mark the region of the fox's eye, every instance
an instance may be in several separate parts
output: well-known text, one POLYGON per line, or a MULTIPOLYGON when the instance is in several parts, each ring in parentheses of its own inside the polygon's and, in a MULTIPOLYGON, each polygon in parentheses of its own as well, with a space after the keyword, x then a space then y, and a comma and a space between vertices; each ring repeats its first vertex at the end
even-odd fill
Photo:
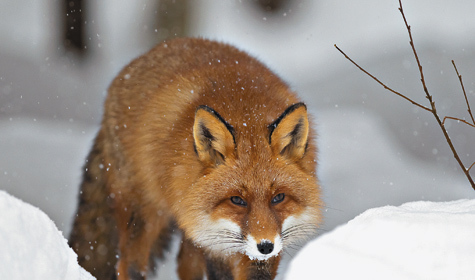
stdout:
POLYGON ((238 196, 232 196, 231 198, 231 202, 236 205, 243 206, 247 206, 247 202, 245 200, 238 196))
POLYGON ((283 193, 279 193, 281 194, 277 194, 272 200, 271 203, 273 204, 277 204, 283 201, 285 197, 285 194, 283 193))

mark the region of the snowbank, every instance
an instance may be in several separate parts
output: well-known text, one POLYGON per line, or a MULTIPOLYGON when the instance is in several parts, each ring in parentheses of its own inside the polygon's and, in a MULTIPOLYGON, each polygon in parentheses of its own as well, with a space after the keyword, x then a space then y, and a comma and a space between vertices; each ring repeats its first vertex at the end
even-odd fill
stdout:
POLYGON ((78 265, 76 254, 69 247, 66 240, 48 216, 39 209, 20 200, 0 190, 0 274, 2 279, 17 280, 31 279, 66 280, 83 280, 96 279, 78 265))
POLYGON ((389 206, 368 210, 351 221, 329 233, 324 235, 310 243, 293 259, 285 279, 440 279, 475 279, 475 267, 473 263, 475 255, 475 200, 459 200, 452 202, 418 202, 406 203, 399 207, 389 206))
MULTIPOLYGON (((344 225, 308 244, 293 260, 286 275, 286 279, 343 279, 347 278, 384 279, 475 279, 475 267, 472 262, 475 256, 475 200, 459 200, 451 202, 411 202, 398 207, 390 206, 370 209, 344 225)), ((37 208, 21 201, 0 190, 0 249, 0 274, 3 279, 39 279, 90 280, 95 279, 77 264, 77 258, 60 232, 46 214, 37 208)))

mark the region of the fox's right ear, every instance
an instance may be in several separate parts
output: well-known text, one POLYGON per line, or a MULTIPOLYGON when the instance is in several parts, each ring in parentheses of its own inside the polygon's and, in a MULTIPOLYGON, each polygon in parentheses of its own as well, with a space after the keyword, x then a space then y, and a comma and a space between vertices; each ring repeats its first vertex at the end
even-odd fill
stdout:
POLYGON ((234 155, 235 146, 234 131, 233 127, 226 122, 220 115, 208 106, 203 105, 198 107, 195 113, 195 118, 193 128, 193 134, 195 150, 201 162, 202 162, 206 165, 216 166, 222 163, 230 156, 234 155))

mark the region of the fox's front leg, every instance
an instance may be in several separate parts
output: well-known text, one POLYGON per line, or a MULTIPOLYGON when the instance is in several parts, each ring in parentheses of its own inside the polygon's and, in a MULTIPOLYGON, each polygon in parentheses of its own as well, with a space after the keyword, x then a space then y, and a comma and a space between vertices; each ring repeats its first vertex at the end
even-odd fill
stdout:
POLYGON ((146 219, 138 210, 134 212, 133 208, 124 208, 123 212, 120 217, 126 217, 119 220, 119 247, 120 255, 116 270, 118 280, 144 280, 149 270, 149 263, 152 248, 158 252, 162 248, 155 248, 154 245, 162 243, 158 239, 162 232, 169 230, 169 221, 165 218, 146 219))
POLYGON ((180 251, 178 255, 177 261, 178 267, 177 271, 180 280, 202 280, 205 273, 206 268, 205 257, 202 251, 194 246, 191 241, 183 237, 181 246, 180 251))

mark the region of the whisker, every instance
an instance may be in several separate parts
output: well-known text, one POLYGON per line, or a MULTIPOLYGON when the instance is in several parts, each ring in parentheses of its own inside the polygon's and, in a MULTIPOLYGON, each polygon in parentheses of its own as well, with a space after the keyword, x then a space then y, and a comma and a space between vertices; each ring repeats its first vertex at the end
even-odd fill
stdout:
POLYGON ((207 236, 201 239, 202 240, 210 240, 218 238, 226 238, 238 240, 242 240, 243 239, 243 235, 239 233, 234 232, 229 230, 222 230, 218 232, 212 232, 210 231, 208 235, 206 231, 201 233, 201 235, 205 235, 207 236))
POLYGON ((319 227, 313 224, 298 224, 296 225, 295 225, 287 229, 286 230, 286 231, 289 230, 301 228, 317 228, 319 227))
POLYGON ((282 235, 283 237, 285 236, 298 235, 300 234, 311 235, 318 232, 318 230, 316 229, 297 229, 299 230, 295 230, 283 233, 282 235))
POLYGON ((224 251, 235 252, 242 249, 245 242, 244 240, 244 236, 240 233, 231 230, 225 229, 217 231, 203 231, 197 239, 197 241, 204 246, 208 246, 210 248, 216 248, 217 250, 224 251))
POLYGON ((285 248, 290 248, 297 251, 301 248, 318 233, 321 229, 317 225, 313 224, 304 223, 302 224, 298 224, 290 227, 285 230, 281 233, 282 241, 285 248))
POLYGON ((234 240, 238 241, 242 241, 244 240, 240 238, 230 237, 222 236, 218 235, 218 236, 209 237, 205 238, 199 238, 200 240, 205 241, 220 239, 234 240))
POLYGON ((316 235, 316 232, 314 231, 299 231, 297 232, 293 232, 295 233, 288 234, 283 237, 283 239, 295 237, 301 236, 305 236, 312 237, 316 235))
POLYGON ((311 224, 298 224, 300 225, 295 225, 285 230, 284 232, 293 230, 302 229, 318 229, 318 226, 311 224))
POLYGON ((215 245, 230 244, 244 244, 241 242, 231 241, 223 240, 222 241, 211 243, 213 244, 209 244, 212 246, 215 245))
POLYGON ((297 251, 298 250, 300 250, 303 246, 305 244, 294 243, 290 243, 292 244, 288 244, 286 247, 290 248, 297 251))
POLYGON ((289 250, 283 250, 284 254, 285 252, 289 257, 293 258, 293 255, 291 254, 289 254, 291 253, 287 251, 289 250))

